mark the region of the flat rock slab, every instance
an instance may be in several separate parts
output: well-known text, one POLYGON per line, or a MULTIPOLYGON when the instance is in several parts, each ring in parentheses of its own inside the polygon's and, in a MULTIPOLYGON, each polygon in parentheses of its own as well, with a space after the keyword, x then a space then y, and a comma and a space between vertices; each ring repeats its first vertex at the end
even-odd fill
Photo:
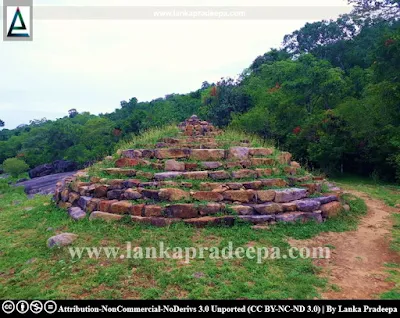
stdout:
POLYGON ((77 171, 71 172, 61 173, 39 177, 26 181, 20 182, 15 184, 15 186, 22 186, 25 188, 25 192, 29 195, 40 194, 44 195, 53 194, 55 191, 57 182, 62 182, 68 177, 74 175, 77 171))

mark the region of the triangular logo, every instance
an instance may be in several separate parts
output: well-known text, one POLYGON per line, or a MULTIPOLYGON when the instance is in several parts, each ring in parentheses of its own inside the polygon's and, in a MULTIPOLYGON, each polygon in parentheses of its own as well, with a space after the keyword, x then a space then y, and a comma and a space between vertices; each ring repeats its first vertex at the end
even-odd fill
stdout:
POLYGON ((24 20, 20 11, 19 7, 17 7, 14 17, 11 24, 8 32, 7 37, 29 37, 29 34, 27 33, 13 33, 14 30, 27 30, 24 20), (15 26, 15 24, 17 20, 17 18, 19 19, 21 26, 15 26))

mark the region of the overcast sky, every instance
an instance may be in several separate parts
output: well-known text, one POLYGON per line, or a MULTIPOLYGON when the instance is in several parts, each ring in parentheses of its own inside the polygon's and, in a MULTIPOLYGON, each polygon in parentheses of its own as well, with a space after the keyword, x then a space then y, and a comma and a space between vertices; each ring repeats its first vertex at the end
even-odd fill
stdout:
MULTIPOLYGON (((32 119, 48 118, 53 119, 65 116, 70 108, 76 108, 79 112, 88 111, 94 114, 111 112, 119 106, 120 101, 135 97, 143 102, 172 93, 185 93, 198 89, 203 81, 214 82, 224 76, 236 76, 259 55, 280 46, 284 35, 292 32, 313 19, 287 19, 283 16, 272 20, 179 20, 122 20, 115 19, 97 20, 34 20, 34 40, 30 42, 0 42, 0 118, 6 122, 5 128, 11 129, 32 119)), ((261 0, 221 0, 217 1, 191 0, 64 0, 34 0, 34 6, 47 5, 117 5, 144 6, 159 5, 166 6, 211 5, 226 6, 277 5, 277 1, 261 0)), ((338 8, 343 13, 351 11, 344 0, 314 0, 284 0, 279 0, 279 6, 297 5, 310 6, 335 6, 329 15, 323 14, 315 20, 338 17, 338 8)))

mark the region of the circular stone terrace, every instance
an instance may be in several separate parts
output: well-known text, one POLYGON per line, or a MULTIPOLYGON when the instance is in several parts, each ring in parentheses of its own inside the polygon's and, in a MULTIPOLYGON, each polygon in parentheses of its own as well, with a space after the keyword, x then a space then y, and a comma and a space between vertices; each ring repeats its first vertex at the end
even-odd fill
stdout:
POLYGON ((118 220, 126 216, 134 222, 150 224, 156 226, 164 226, 177 222, 182 222, 199 227, 210 225, 232 225, 239 220, 257 224, 270 224, 278 222, 303 222, 312 221, 321 222, 340 213, 343 208, 340 198, 340 189, 334 187, 322 177, 312 175, 303 169, 297 162, 293 161, 291 153, 279 151, 265 144, 263 140, 230 131, 222 131, 194 115, 177 126, 144 133, 132 146, 118 151, 115 156, 109 156, 89 169, 81 171, 63 182, 58 184, 53 198, 59 207, 67 210, 70 217, 76 220, 89 217, 89 219, 118 220))

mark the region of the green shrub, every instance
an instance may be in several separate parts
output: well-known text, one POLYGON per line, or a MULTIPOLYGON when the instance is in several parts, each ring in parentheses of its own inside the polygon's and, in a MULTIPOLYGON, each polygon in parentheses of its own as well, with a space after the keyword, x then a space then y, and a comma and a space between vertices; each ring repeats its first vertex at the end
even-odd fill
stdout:
POLYGON ((29 168, 29 166, 23 160, 16 158, 8 158, 10 159, 6 159, 3 163, 3 168, 5 172, 10 174, 13 177, 17 177, 24 172, 26 172, 29 168))

